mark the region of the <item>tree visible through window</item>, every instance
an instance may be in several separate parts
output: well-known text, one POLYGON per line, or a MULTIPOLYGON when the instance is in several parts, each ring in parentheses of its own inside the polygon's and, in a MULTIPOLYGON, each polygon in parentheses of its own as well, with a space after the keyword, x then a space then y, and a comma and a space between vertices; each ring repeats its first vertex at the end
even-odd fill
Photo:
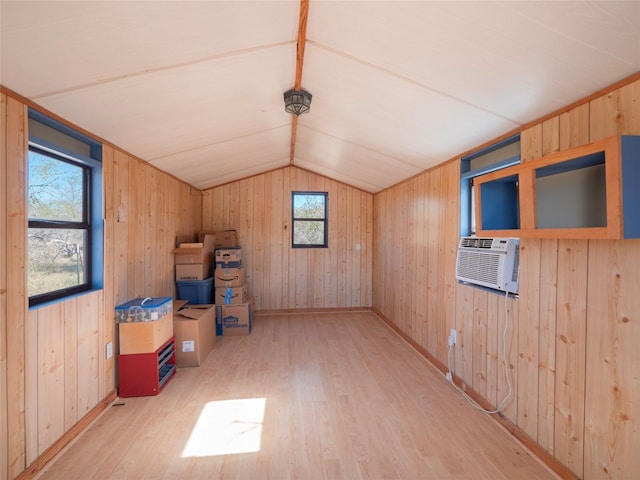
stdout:
POLYGON ((28 163, 29 175, 28 198, 29 225, 28 236, 28 289, 30 299, 48 295, 47 299, 89 289, 90 285, 90 278, 88 258, 90 241, 89 194, 90 178, 90 169, 86 166, 30 146, 28 163))
POLYGON ((328 247, 328 219, 327 192, 292 192, 292 245, 295 248, 322 247, 328 247))

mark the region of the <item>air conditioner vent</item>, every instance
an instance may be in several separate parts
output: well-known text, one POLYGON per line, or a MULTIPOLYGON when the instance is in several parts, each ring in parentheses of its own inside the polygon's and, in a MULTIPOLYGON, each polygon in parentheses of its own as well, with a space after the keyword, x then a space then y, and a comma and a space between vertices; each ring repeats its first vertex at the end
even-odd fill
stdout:
POLYGON ((464 237, 460 239, 456 265, 456 278, 461 281, 480 285, 499 290, 517 293, 518 289, 519 245, 519 238, 488 238, 464 237))
POLYGON ((517 247, 515 251, 515 256, 513 270, 512 278, 512 282, 518 285, 519 265, 519 246, 517 247))
POLYGON ((476 248, 478 244, 478 239, 473 237, 462 237, 460 241, 460 247, 471 248, 476 248))
POLYGON ((460 247, 467 248, 477 248, 488 249, 492 248, 494 240, 493 238, 485 238, 467 237, 463 237, 461 240, 460 247))

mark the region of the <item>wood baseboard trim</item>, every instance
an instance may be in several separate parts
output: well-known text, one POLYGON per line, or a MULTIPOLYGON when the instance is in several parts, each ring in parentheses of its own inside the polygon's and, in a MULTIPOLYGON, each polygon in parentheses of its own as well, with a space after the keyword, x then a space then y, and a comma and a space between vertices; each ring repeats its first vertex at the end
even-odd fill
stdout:
MULTIPOLYGON (((520 442, 545 465, 564 480, 577 480, 578 477, 548 452, 542 448, 539 444, 515 424, 501 414, 490 415, 491 418, 520 442)), ((375 308, 370 309, 388 326, 436 368, 442 372, 444 377, 447 371, 447 367, 411 338, 389 319, 375 308)), ((496 408, 477 392, 465 384, 464 390, 470 397, 482 407, 488 410, 496 408)), ((463 383, 461 379, 453 374, 453 380, 458 386, 462 388, 463 383)))
POLYGON ((287 315, 304 314, 327 313, 352 312, 368 312, 372 311, 371 307, 364 306, 362 307, 347 307, 325 308, 314 308, 292 309, 271 309, 255 310, 254 315, 287 315))
POLYGON ((111 392, 55 442, 40 455, 36 458, 34 462, 15 479, 22 480, 32 479, 50 463, 55 457, 59 453, 77 437, 117 399, 117 392, 115 389, 111 392))
POLYGON ((377 316, 390 328, 421 355, 425 358, 436 368, 444 374, 446 373, 447 367, 435 357, 428 352, 425 348, 420 345, 411 338, 389 319, 376 309, 372 307, 372 312, 377 316))

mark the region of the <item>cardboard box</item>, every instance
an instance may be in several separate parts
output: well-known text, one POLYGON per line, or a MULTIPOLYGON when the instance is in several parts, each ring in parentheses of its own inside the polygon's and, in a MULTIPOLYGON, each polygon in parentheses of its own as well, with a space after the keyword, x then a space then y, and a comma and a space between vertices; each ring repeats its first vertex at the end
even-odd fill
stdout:
POLYGON ((119 329, 119 354, 153 353, 165 343, 173 336, 173 326, 172 315, 168 314, 155 321, 149 321, 122 323, 118 323, 119 329))
POLYGON ((227 247, 228 248, 216 248, 215 252, 215 256, 216 268, 239 268, 241 265, 242 252, 241 247, 235 247, 231 248, 227 247))
POLYGON ((218 231, 207 231, 199 232, 198 237, 199 241, 207 234, 212 234, 216 236, 216 247, 232 247, 239 246, 238 238, 236 230, 220 230, 218 231))
MULTIPOLYGON (((181 264, 211 264, 213 254, 215 247, 215 235, 205 235, 203 239, 201 247, 197 246, 182 247, 178 247, 172 250, 174 257, 174 262, 176 265, 181 264)), ((185 245, 184 241, 181 245, 185 245)))
POLYGON ((244 266, 239 268, 218 268, 214 270, 214 287, 235 287, 240 286, 246 283, 246 270, 244 266))
POLYGON ((216 335, 229 336, 250 335, 252 328, 253 304, 253 300, 246 303, 231 305, 216 305, 216 335))
POLYGON ((198 263, 194 264, 175 264, 175 273, 176 281, 193 280, 202 280, 208 278, 210 275, 211 267, 211 263, 198 263))
POLYGON ((249 292, 247 283, 237 287, 219 287, 215 288, 214 303, 219 305, 226 304, 235 304, 246 303, 249 298, 249 292))
POLYGON ((192 235, 177 235, 174 247, 177 248, 183 243, 186 243, 198 241, 201 242, 196 236, 192 235))
POLYGON ((181 367, 191 367, 200 366, 205 360, 214 347, 216 339, 216 325, 214 305, 194 305, 189 304, 175 310, 173 317, 173 324, 176 352, 176 366, 181 367))

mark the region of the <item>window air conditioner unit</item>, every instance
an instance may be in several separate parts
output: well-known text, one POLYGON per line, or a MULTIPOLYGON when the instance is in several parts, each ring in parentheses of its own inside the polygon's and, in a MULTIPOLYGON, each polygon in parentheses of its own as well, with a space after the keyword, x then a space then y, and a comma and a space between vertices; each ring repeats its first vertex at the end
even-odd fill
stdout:
POLYGON ((519 238, 493 238, 461 237, 457 253, 456 270, 456 278, 460 281, 512 293, 518 293, 519 253, 519 238))

